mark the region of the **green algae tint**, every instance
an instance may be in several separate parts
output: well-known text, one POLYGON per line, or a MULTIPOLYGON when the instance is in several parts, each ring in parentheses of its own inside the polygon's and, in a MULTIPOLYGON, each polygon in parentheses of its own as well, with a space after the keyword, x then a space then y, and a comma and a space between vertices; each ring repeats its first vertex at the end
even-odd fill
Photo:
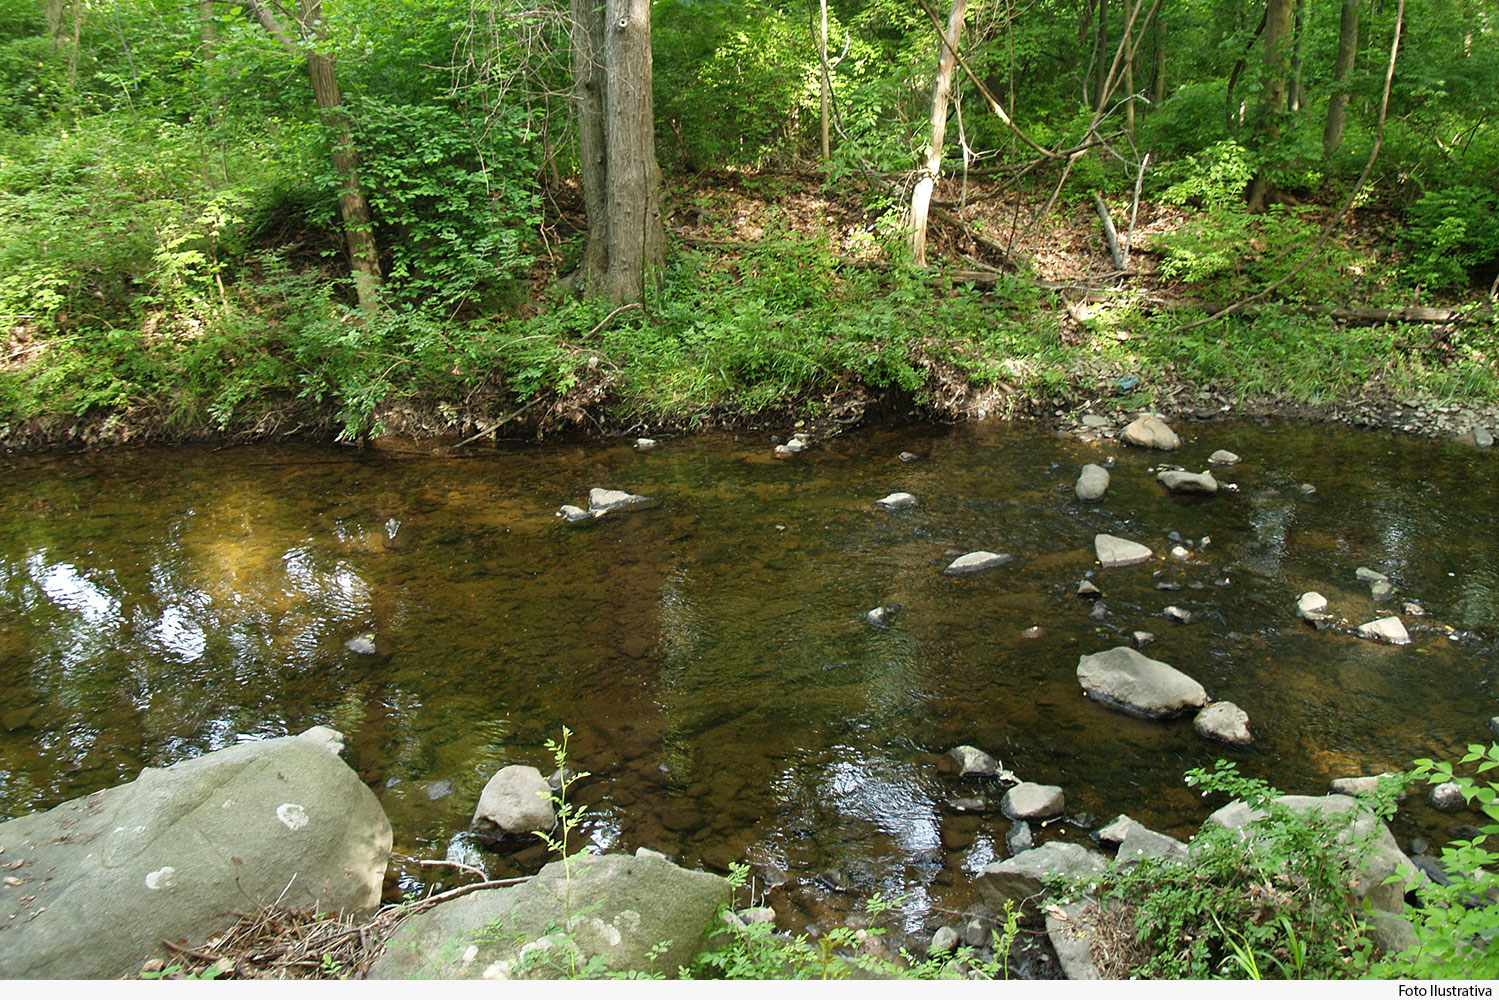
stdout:
MULTIPOLYGON (((0 816, 36 810, 210 749, 329 724, 348 735, 347 759, 384 802, 403 858, 450 859, 501 876, 535 868, 541 846, 509 859, 478 850, 463 833, 487 777, 511 762, 552 769, 544 742, 571 727, 570 765, 592 775, 574 788, 588 812, 578 837, 604 851, 650 847, 712 869, 747 859, 793 921, 849 905, 830 885, 897 896, 909 926, 934 909, 973 906, 972 874, 1005 855, 1003 816, 949 809, 950 800, 995 789, 961 781, 942 766, 950 746, 976 744, 1026 779, 1063 786, 1069 814, 1130 815, 1164 832, 1187 837, 1211 807, 1182 783, 1183 771, 1227 757, 1288 792, 1320 794, 1334 777, 1402 768, 1418 756, 1456 758, 1498 712, 1499 556, 1492 455, 1434 442, 1295 425, 1183 425, 1184 448, 1168 456, 998 424, 862 430, 777 462, 765 434, 672 439, 645 453, 620 445, 513 446, 459 458, 400 457, 314 446, 155 450, 5 458, 0 479, 0 816), (1147 650, 1248 711, 1256 744, 1239 750, 1204 742, 1187 720, 1136 721, 1083 699, 1074 674, 1079 656, 1126 642, 1136 629, 1157 635, 1147 650), (1298 594, 1317 589, 1354 625, 1418 600, 1428 615, 1403 617, 1414 643, 1398 648, 1307 627, 1293 615, 1298 594), (1201 470, 1218 447, 1246 457, 1217 475, 1239 489, 1205 500, 1173 499, 1150 471, 1166 461, 1201 470), (1094 572, 1107 614, 1096 623, 1075 588, 1095 565, 1091 538, 1101 531, 1146 543, 1157 553, 1149 564, 1094 572), (573 526, 553 516, 597 485, 651 495, 657 504, 573 526), (1084 506, 1071 492, 1080 465, 1116 457, 1106 499, 1084 506), (954 556, 977 548, 1015 555, 1013 563, 960 579, 942 573, 954 556), (1361 564, 1388 573, 1400 590, 1380 606, 1353 574, 1361 564), (886 512, 872 502, 896 490, 915 494, 919 507, 886 512), (898 606, 882 631, 862 619, 878 605, 898 606), (1194 542, 1189 559, 1172 559, 1170 532, 1194 542), (1159 616, 1168 604, 1193 613, 1187 626, 1159 616), (372 633, 373 654, 349 648, 372 633)), ((1413 834, 1440 843, 1471 815, 1433 813, 1417 795, 1392 823, 1403 846, 1413 834)), ((453 883, 453 870, 396 859, 404 888, 453 883)), ((1063 821, 1037 837, 1081 835, 1063 821)))

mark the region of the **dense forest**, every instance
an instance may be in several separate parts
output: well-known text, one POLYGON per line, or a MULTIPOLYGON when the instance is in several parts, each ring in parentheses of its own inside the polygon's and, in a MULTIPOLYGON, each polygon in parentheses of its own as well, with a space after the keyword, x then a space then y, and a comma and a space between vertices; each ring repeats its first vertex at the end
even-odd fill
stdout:
POLYGON ((1158 405, 1175 390, 1316 404, 1382 391, 1442 400, 1492 400, 1496 383, 1493 300, 1499 269, 1499 144, 1496 12, 1478 0, 1266 0, 1261 6, 1181 0, 913 0, 510 2, 506 1, 0 0, 0 430, 9 445, 328 430, 351 440, 386 431, 497 435, 510 422, 534 429, 678 426, 785 410, 839 416, 893 398, 944 415, 1119 395, 1125 405, 1158 405))

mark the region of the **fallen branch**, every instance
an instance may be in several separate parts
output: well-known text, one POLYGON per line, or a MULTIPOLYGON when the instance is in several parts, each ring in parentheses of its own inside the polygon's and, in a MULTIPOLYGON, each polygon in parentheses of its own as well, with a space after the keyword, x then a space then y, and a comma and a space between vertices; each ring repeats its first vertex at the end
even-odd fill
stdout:
POLYGON ((1095 191, 1092 195, 1095 208, 1102 223, 1104 235, 1109 250, 1116 267, 1122 270, 1126 269, 1127 265, 1109 209, 1099 194, 1095 191))

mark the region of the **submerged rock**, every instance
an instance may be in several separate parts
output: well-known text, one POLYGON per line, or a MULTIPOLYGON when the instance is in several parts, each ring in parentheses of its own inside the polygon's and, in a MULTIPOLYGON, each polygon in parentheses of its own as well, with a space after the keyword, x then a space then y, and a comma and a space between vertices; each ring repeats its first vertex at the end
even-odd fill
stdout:
POLYGON ((962 555, 953 561, 945 570, 946 575, 966 575, 1004 565, 1014 560, 1010 554, 998 554, 991 552, 980 550, 962 555))
POLYGON ((1074 488, 1075 494, 1080 501, 1091 502, 1099 500, 1106 494, 1110 484, 1110 476, 1107 470, 1099 465, 1090 463, 1083 466, 1074 488))
POLYGON ((1199 683, 1168 664, 1149 658, 1129 647, 1120 646, 1106 651, 1081 657, 1077 669, 1079 682, 1088 696, 1106 705, 1143 718, 1162 719, 1201 707, 1207 703, 1206 692, 1199 683))
POLYGON ((1173 450, 1179 448, 1181 443, 1180 439, 1165 422, 1158 417, 1147 414, 1139 417, 1126 426, 1120 433, 1120 438, 1127 443, 1139 447, 1146 447, 1161 450, 1173 450))
POLYGON ((1124 567, 1146 562, 1152 557, 1152 551, 1144 545, 1136 542, 1103 533, 1096 535, 1094 540, 1096 557, 1104 568, 1124 567))
POLYGON ((897 510, 917 506, 919 502, 914 495, 904 492, 895 492, 874 501, 874 505, 891 510, 897 510))
POLYGON ((1387 575, 1361 566, 1356 568, 1355 572, 1355 576, 1359 581, 1371 584, 1380 583, 1388 583, 1389 579, 1387 575))
POLYGON ((1207 738, 1235 745, 1247 745, 1253 741, 1248 725, 1248 714, 1230 701, 1213 702, 1201 710, 1194 719, 1194 727, 1199 734, 1207 738))
POLYGON ((1399 617, 1391 616, 1359 625, 1357 629, 1357 634, 1362 637, 1385 642, 1395 645, 1402 645, 1409 644, 1411 640, 1407 631, 1399 617))
POLYGON ((1466 804, 1466 800, 1459 785, 1455 782, 1444 782, 1431 788, 1428 797, 1429 803, 1433 808, 1444 811, 1455 809, 1466 804))
POLYGON ((366 633, 347 640, 344 644, 345 648, 354 653, 364 655, 372 655, 377 653, 374 633, 366 633))
POLYGON ((1158 473, 1157 478, 1167 489, 1174 493, 1208 495, 1216 494, 1219 487, 1217 481, 1209 472, 1193 473, 1183 470, 1166 470, 1158 473))

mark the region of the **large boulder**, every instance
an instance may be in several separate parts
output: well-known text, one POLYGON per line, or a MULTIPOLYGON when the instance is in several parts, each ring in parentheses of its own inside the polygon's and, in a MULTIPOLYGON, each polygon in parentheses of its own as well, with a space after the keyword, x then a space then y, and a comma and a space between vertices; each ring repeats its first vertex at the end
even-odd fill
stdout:
POLYGON ((1006 902, 1014 902, 1020 909, 1022 920, 1032 923, 1039 922, 1040 904, 1048 878, 1093 878, 1101 874, 1106 866, 1106 859, 1099 853, 1079 845, 1057 841, 1051 841, 1039 847, 1025 851, 1003 861, 986 866, 975 880, 984 901, 997 913, 1003 913, 1006 902))
POLYGON ((1045 819, 1061 815, 1065 810, 1065 798, 1063 790, 1059 786, 1039 784, 1032 782, 1022 782, 1009 790, 1002 799, 1001 810, 1006 816, 1013 820, 1045 819))
MULTIPOLYGON (((1388 828, 1372 811, 1358 800, 1344 795, 1335 794, 1326 796, 1279 796, 1274 802, 1296 813, 1317 813, 1342 819, 1334 843, 1347 850, 1356 852, 1367 842, 1368 846, 1360 856, 1358 869, 1353 878, 1351 890, 1356 899, 1367 899, 1373 908, 1396 914, 1404 913, 1405 884, 1417 878, 1417 869, 1400 849, 1388 828), (1391 876, 1400 877, 1386 885, 1391 876)), ((1254 825, 1269 816, 1264 810, 1253 810, 1243 801, 1235 801, 1213 813, 1204 821, 1252 836, 1254 825)))
POLYGON ((1156 416, 1147 414, 1139 417, 1126 426, 1120 434, 1120 438, 1129 445, 1166 450, 1173 450, 1179 448, 1181 443, 1180 439, 1165 422, 1156 416))
POLYGON ((718 875, 684 869, 657 855, 586 856, 547 865, 537 876, 520 885, 478 891, 444 903, 409 919, 392 935, 370 973, 370 979, 562 979, 593 961, 613 972, 661 972, 672 976, 705 948, 705 935, 718 907, 730 901, 730 884, 718 875))
POLYGON ((1119 646, 1106 651, 1082 656, 1077 667, 1078 680, 1088 696, 1109 706, 1143 718, 1161 719, 1202 707, 1207 703, 1206 692, 1199 683, 1166 663, 1152 659, 1127 646, 1119 646))
POLYGON ((488 781, 482 792, 470 824, 471 831, 482 840, 492 842, 513 838, 530 838, 539 832, 550 832, 555 826, 556 820, 552 797, 553 789, 536 767, 512 765, 501 769, 488 781))
POLYGON ((288 908, 339 912, 367 912, 377 907, 392 840, 391 827, 375 796, 337 755, 342 741, 334 731, 318 726, 307 734, 238 745, 164 768, 146 768, 135 781, 72 800, 51 810, 0 823, 1 862, 19 867, 7 870, 5 912, 0 913, 0 978, 104 979, 135 975, 148 957, 168 958, 162 940, 200 948, 206 938, 236 922, 235 912, 277 903, 288 908))

